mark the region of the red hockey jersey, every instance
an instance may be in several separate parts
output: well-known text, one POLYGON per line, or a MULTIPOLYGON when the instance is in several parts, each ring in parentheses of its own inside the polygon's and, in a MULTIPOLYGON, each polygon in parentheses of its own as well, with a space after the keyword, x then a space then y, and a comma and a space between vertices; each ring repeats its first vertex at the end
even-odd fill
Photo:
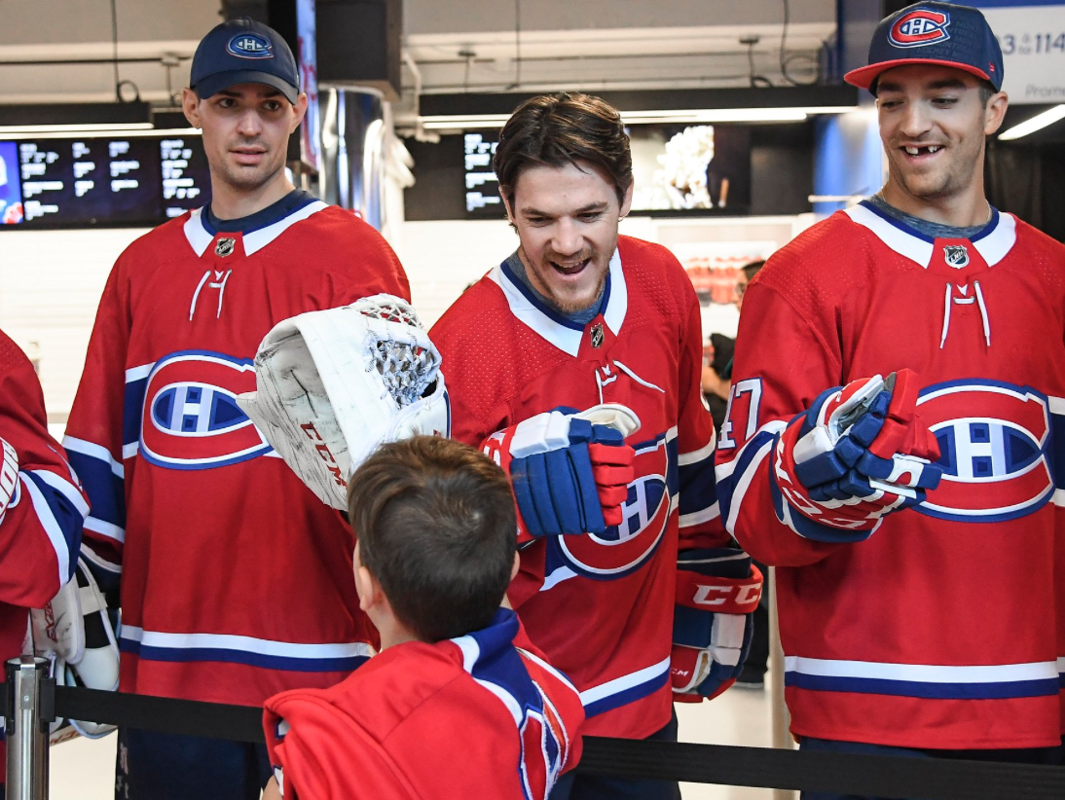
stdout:
POLYGON ((280 459, 235 403, 236 394, 255 389, 253 359, 260 341, 276 322, 303 312, 339 306, 382 291, 409 298, 408 282, 396 257, 376 231, 349 212, 308 198, 304 204, 257 230, 243 234, 209 230, 199 210, 182 216, 137 240, 120 256, 106 284, 64 443, 89 492, 93 507, 85 537, 121 571, 121 691, 253 705, 286 688, 335 684, 371 654, 372 626, 359 610, 352 577, 353 534, 338 514, 321 503, 280 459))
POLYGON ((739 332, 729 411, 718 444, 718 492, 725 523, 752 556, 778 566, 777 580, 787 699, 796 735, 923 748, 1022 748, 1054 745, 1060 741, 1059 703, 1065 620, 1055 603, 1065 584, 1065 319, 1065 247, 1009 215, 994 212, 990 223, 972 240, 930 239, 863 203, 816 225, 776 254, 747 291, 739 332), (921 506, 887 516, 872 538, 858 544, 828 544, 806 539, 780 521, 772 481, 778 433, 825 388, 907 367, 916 371, 923 385, 917 410, 938 439, 945 475, 921 506))
POLYGON ((564 676, 540 658, 512 645, 519 624, 513 612, 501 610, 488 628, 454 639, 436 643, 408 642, 388 648, 340 684, 326 690, 292 690, 266 701, 264 724, 269 751, 286 800, 424 800, 480 797, 495 800, 545 800, 559 775, 577 765, 581 751, 579 727, 585 716, 576 690, 564 676))
POLYGON ((561 405, 581 409, 603 402, 618 402, 635 410, 643 427, 628 439, 636 451, 635 474, 624 509, 625 522, 603 535, 544 537, 521 551, 521 570, 507 593, 533 641, 579 687, 588 717, 585 733, 641 739, 666 725, 672 712, 669 675, 678 537, 717 531, 711 542, 728 540, 717 518, 713 473, 714 429, 700 392, 701 342, 700 311, 693 287, 675 258, 663 247, 622 236, 610 263, 601 312, 585 326, 575 325, 544 306, 504 264, 487 275, 450 308, 429 334, 442 353, 452 404, 454 437, 476 446, 494 432, 561 405))
MULTIPOLYGON (((83 523, 89 509, 83 492, 58 443, 48 433, 44 399, 31 363, 12 340, 0 331, 0 445, 17 457, 17 472, 14 459, 0 460, 12 470, 0 468, 0 498, 9 498, 6 506, 0 505, 0 661, 19 656, 27 632, 28 608, 42 608, 72 576, 77 563, 83 523)), ((0 742, 0 784, 4 775, 4 750, 0 742)))

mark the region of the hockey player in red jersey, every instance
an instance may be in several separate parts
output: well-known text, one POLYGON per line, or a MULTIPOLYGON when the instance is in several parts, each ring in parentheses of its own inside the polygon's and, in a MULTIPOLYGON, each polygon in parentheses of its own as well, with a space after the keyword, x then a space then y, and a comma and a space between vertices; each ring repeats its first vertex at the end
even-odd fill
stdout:
MULTIPOLYGON (((618 235, 618 223, 631 204, 632 174, 628 140, 618 112, 594 96, 567 93, 534 98, 521 105, 504 127, 493 165, 520 248, 461 296, 429 333, 441 352, 453 407, 453 436, 490 452, 511 475, 518 511, 521 568, 507 593, 532 640, 577 685, 588 716, 585 733, 630 738, 676 739, 671 690, 695 700, 718 693, 736 678, 750 634, 750 617, 761 586, 744 553, 729 549, 718 517, 712 469, 715 431, 700 394, 701 341, 700 310, 692 285, 674 256, 658 245, 618 235), (678 581, 678 544, 684 560, 678 581)), ((562 778, 552 798, 680 797, 677 783, 615 780, 582 775, 562 778)))
POLYGON ((1065 247, 1016 218, 989 206, 982 181, 986 137, 999 129, 1006 108, 1000 48, 981 13, 968 7, 926 1, 881 21, 872 41, 868 66, 847 74, 847 81, 876 93, 880 129, 889 168, 887 183, 875 197, 819 223, 774 255, 746 293, 736 352, 729 411, 718 445, 718 493, 727 526, 754 557, 776 566, 787 703, 801 748, 877 752, 901 748, 912 754, 1051 762, 1061 758, 1059 707, 1062 620, 1055 621, 1055 559, 1062 564, 1065 406, 1065 247))
POLYGON ((421 436, 384 445, 360 466, 350 481, 350 517, 359 541, 355 553, 355 581, 362 607, 380 631, 382 652, 338 686, 323 690, 297 688, 267 701, 264 725, 278 781, 264 796, 324 800, 428 800, 475 796, 503 800, 545 800, 560 773, 576 765, 582 749, 578 728, 585 717, 576 688, 537 654, 513 645, 519 626, 514 612, 501 606, 506 588, 517 567, 514 503, 506 475, 486 457, 464 444, 438 437, 421 436))
MULTIPOLYGON (((0 331, 0 546, 4 555, 0 563, 0 659, 16 658, 22 651, 30 609, 45 606, 72 577, 77 564, 83 523, 89 510, 85 496, 58 443, 49 435, 43 396, 31 363, 10 338, 0 331)), ((3 785, 3 747, 0 743, 0 793, 3 785)))
MULTIPOLYGON (((212 203, 161 226, 135 242, 120 256, 106 284, 64 443, 94 505, 85 534, 105 561, 99 574, 121 588, 121 690, 196 700, 256 705, 285 688, 332 686, 372 654, 373 629, 360 610, 350 576, 353 537, 338 513, 322 504, 285 465, 235 403, 235 395, 256 387, 252 360, 263 337, 277 322, 303 312, 340 306, 382 292, 409 299, 409 286, 397 258, 379 234, 347 210, 329 206, 294 188, 283 172, 287 142, 307 108, 294 57, 280 36, 262 24, 241 20, 221 24, 205 36, 197 50, 182 105, 191 124, 201 129, 211 172, 212 203)), ((264 747, 126 730, 120 732, 118 795, 125 800, 177 798, 257 798, 270 773, 264 747)))

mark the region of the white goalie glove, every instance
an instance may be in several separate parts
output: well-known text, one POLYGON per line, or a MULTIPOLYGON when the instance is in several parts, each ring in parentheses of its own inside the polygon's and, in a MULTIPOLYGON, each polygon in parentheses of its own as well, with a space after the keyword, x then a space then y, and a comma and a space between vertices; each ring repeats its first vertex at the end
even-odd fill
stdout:
MULTIPOLYGON (((74 576, 44 608, 31 610, 27 645, 23 650, 50 660, 50 674, 59 686, 77 686, 115 692, 119 683, 119 649, 104 597, 83 559, 79 560, 74 576)), ((92 722, 81 722, 59 718, 50 727, 50 743, 54 744, 74 738, 79 734, 91 738, 98 738, 114 730, 114 726, 92 722)))
POLYGON ((344 307, 301 314, 277 324, 263 339, 255 359, 257 391, 239 395, 236 401, 286 463, 324 503, 340 510, 347 510, 347 481, 356 468, 381 443, 422 434, 450 436, 450 411, 438 351, 429 339, 412 307, 400 298, 381 293, 344 307))

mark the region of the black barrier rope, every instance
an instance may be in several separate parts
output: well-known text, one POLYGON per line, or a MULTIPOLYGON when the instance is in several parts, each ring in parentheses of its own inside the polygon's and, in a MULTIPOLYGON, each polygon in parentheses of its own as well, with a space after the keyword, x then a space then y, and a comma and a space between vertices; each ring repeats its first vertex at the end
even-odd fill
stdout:
MULTIPOLYGON (((676 780, 687 782, 842 793, 889 798, 921 798, 925 800, 1063 800, 1065 796, 1065 768, 962 760, 793 751, 783 749, 675 743, 586 737, 578 772, 622 778, 676 780)), ((264 742, 261 708, 207 703, 67 687, 47 686, 41 704, 48 708, 47 695, 54 693, 54 710, 58 716, 148 730, 256 743, 264 742)))

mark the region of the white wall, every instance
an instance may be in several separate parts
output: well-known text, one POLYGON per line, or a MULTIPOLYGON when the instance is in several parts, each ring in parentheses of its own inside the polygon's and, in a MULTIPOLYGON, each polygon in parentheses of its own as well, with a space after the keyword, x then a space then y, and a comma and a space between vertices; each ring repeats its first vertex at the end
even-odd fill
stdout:
POLYGON ((106 279, 115 260, 126 246, 146 231, 138 229, 111 229, 87 231, 5 231, 0 234, 0 327, 35 359, 39 358, 39 372, 51 421, 64 422, 69 412, 80 375, 96 310, 106 279))

